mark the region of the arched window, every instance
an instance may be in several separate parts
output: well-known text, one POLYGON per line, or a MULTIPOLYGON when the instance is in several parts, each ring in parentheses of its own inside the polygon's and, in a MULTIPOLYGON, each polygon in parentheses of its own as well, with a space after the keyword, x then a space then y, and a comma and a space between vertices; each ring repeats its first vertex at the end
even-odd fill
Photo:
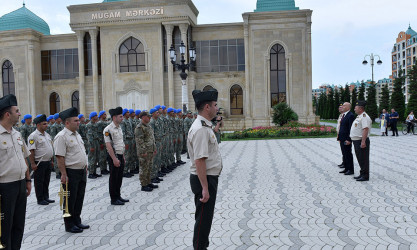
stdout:
POLYGON ((54 114, 60 112, 60 98, 58 94, 54 92, 50 95, 49 101, 50 105, 50 114, 54 114))
POLYGON ((10 94, 15 94, 15 83, 13 70, 13 66, 11 62, 7 60, 3 63, 2 68, 2 82, 3 96, 10 94))
POLYGON ((275 105, 282 102, 286 102, 286 71, 285 52, 284 47, 279 44, 275 44, 271 49, 270 54, 270 80, 271 102, 271 106, 275 105))
POLYGON ((75 91, 72 95, 71 99, 72 101, 72 107, 74 107, 78 109, 79 111, 79 91, 75 91))
POLYGON ((215 89, 210 85, 206 85, 203 89, 203 91, 207 91, 213 89, 215 89))
POLYGON ((91 76, 93 71, 92 62, 92 48, 91 37, 89 33, 87 32, 84 37, 84 66, 85 76, 91 76))
POLYGON ((145 58, 144 47, 142 43, 138 40, 132 37, 130 37, 120 46, 119 51, 120 68, 120 72, 134 72, 145 71, 145 58))
POLYGON ((236 84, 232 86, 230 90, 230 114, 233 115, 243 115, 243 91, 241 87, 238 85, 236 84))

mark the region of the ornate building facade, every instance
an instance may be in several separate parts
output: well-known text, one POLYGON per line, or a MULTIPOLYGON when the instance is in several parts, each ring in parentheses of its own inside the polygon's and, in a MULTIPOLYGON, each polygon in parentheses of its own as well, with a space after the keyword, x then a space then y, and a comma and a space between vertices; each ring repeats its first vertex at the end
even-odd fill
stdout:
MULTIPOLYGON (((287 102, 298 115, 300 122, 307 123, 317 122, 312 107, 311 10, 299 10, 291 0, 259 0, 255 12, 242 13, 242 22, 238 23, 198 25, 197 18, 199 12, 191 0, 108 0, 101 3, 69 6, 71 34, 50 35, 48 24, 31 12, 25 6, 0 18, 0 64, 2 68, 2 85, 0 96, 10 93, 16 93, 22 112, 34 114, 42 113, 51 114, 73 106, 79 108, 80 112, 87 114, 93 111, 106 110, 119 105, 125 108, 148 109, 158 104, 180 108, 186 94, 190 102, 187 108, 194 110, 191 92, 195 89, 216 88, 219 92, 218 106, 223 108, 227 129, 232 130, 271 124, 272 106, 280 102, 287 102), (182 88, 182 82, 178 71, 171 64, 168 51, 172 44, 177 50, 182 42, 188 48, 196 47, 196 64, 188 73, 186 93, 182 88)), ((187 49, 185 55, 186 61, 190 61, 187 49)))

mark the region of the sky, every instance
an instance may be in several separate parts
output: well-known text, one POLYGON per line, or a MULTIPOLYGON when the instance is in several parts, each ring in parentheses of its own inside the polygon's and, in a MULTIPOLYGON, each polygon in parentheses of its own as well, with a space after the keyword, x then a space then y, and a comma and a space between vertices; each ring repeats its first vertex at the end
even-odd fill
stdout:
MULTIPOLYGON (((296 6, 302 9, 313 9, 312 26, 313 89, 323 84, 345 85, 347 83, 371 79, 371 64, 364 66, 362 62, 365 56, 370 54, 379 55, 384 64, 374 66, 374 81, 388 77, 392 74, 391 69, 391 52, 399 32, 408 30, 409 23, 417 32, 417 1, 411 0, 295 0, 296 6)), ((242 13, 251 12, 255 9, 257 0, 192 0, 199 11, 198 24, 221 23, 242 22, 242 13)), ((102 0, 25 0, 27 8, 42 18, 49 24, 52 34, 72 33, 69 24, 69 13, 66 6, 102 2, 102 0)), ((0 16, 22 7, 23 0, 1 0, 0 16)))

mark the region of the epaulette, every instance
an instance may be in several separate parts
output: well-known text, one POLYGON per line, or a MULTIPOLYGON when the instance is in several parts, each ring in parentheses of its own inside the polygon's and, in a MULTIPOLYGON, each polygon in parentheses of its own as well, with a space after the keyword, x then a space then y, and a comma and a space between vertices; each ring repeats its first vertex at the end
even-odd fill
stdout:
POLYGON ((211 128, 212 127, 208 125, 205 121, 201 120, 202 126, 205 127, 211 128))

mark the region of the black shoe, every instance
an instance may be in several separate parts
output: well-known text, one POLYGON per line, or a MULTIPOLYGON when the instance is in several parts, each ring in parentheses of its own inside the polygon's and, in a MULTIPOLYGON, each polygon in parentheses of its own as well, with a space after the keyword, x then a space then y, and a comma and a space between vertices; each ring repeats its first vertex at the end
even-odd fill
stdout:
POLYGON ((68 229, 66 229, 66 232, 75 233, 79 233, 83 232, 83 229, 80 228, 76 226, 74 226, 68 229))
POLYGON ((153 183, 159 183, 161 182, 157 179, 155 178, 150 181, 153 183))
POLYGON ((133 170, 130 172, 133 174, 139 174, 139 170, 135 170, 137 169, 133 170))
POLYGON ((187 163, 181 160, 178 162, 182 165, 187 163))
POLYGON ((190 159, 189 155, 188 157, 187 155, 187 159, 190 159))
POLYGON ((103 175, 99 174, 94 173, 94 176, 99 177, 103 177, 101 176, 103 175))
POLYGON ((89 225, 79 224, 75 226, 79 227, 77 228, 84 229, 88 229, 91 227, 89 225))
POLYGON ((356 180, 362 177, 360 174, 359 176, 352 177, 355 179, 356 180))
POLYGON ((353 171, 349 170, 345 172, 344 175, 352 175, 355 173, 353 171))
POLYGON ((362 177, 357 179, 355 180, 357 181, 369 181, 369 178, 362 177))
POLYGON ((47 201, 49 203, 54 203, 55 201, 56 200, 45 199, 45 201, 47 201))
POLYGON ((128 199, 124 199, 120 197, 119 200, 125 203, 128 202, 130 201, 128 199))
POLYGON ((344 167, 343 161, 342 163, 337 166, 341 167, 344 167))
POLYGON ((111 205, 124 205, 125 203, 120 200, 115 200, 117 201, 113 201, 112 200, 111 205))
POLYGON ((109 171, 105 169, 106 170, 101 171, 102 176, 103 175, 106 175, 110 173, 109 171))
POLYGON ((339 172, 340 173, 346 173, 348 171, 345 169, 339 172))
POLYGON ((163 179, 158 177, 156 179, 160 181, 160 182, 164 180, 163 179))
POLYGON ((90 179, 95 179, 98 177, 94 174, 89 174, 88 177, 90 179))
POLYGON ((37 205, 49 205, 49 202, 48 202, 44 200, 36 202, 39 204, 37 205))
POLYGON ((148 186, 142 186, 141 189, 141 191, 150 192, 154 189, 148 186))
POLYGON ((127 178, 131 178, 132 176, 131 177, 130 173, 125 173, 124 172, 123 177, 127 178))
POLYGON ((164 177, 166 175, 161 172, 159 174, 158 172, 158 177, 164 177))
POLYGON ((153 189, 159 188, 158 187, 158 185, 152 184, 152 183, 147 186, 153 189))
POLYGON ((342 164, 343 165, 337 165, 341 168, 345 168, 346 167, 342 164))

